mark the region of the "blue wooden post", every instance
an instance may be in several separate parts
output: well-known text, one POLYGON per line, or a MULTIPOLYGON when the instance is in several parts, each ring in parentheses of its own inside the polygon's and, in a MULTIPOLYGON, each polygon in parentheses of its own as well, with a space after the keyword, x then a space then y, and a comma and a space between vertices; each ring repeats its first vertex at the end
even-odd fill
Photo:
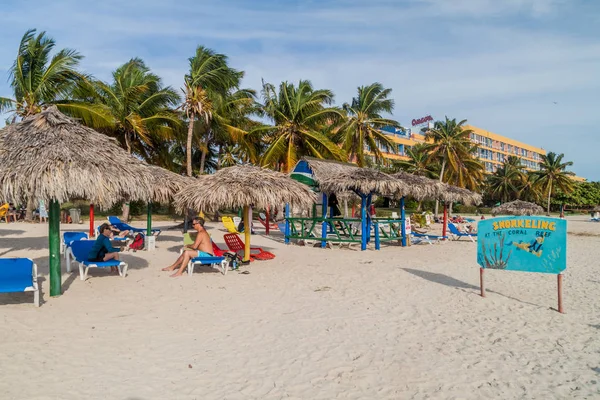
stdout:
POLYGON ((324 193, 322 193, 322 216, 323 220, 322 225, 322 235, 321 248, 325 248, 327 243, 326 241, 327 235, 327 223, 325 220, 327 217, 327 213, 328 209, 327 205, 328 201, 327 195, 324 193))
POLYGON ((366 209, 367 223, 367 243, 369 243, 371 238, 370 236, 372 221, 370 211, 372 203, 372 193, 370 193, 367 197, 366 209))
POLYGON ((376 250, 380 250, 380 241, 379 224, 376 222, 374 222, 375 236, 375 248, 376 250))
POLYGON ((366 250, 367 246, 367 231, 366 210, 367 196, 361 194, 361 246, 361 250, 366 250))
POLYGON ((401 225, 401 229, 402 239, 401 243, 404 248, 407 244, 406 235, 405 214, 405 199, 403 196, 400 201, 400 205, 401 219, 402 220, 401 225))
POLYGON ((289 238, 290 234, 290 219, 289 221, 290 215, 290 210, 289 203, 285 203, 285 221, 286 219, 285 226, 285 238, 284 242, 285 244, 289 244, 290 240, 289 238))

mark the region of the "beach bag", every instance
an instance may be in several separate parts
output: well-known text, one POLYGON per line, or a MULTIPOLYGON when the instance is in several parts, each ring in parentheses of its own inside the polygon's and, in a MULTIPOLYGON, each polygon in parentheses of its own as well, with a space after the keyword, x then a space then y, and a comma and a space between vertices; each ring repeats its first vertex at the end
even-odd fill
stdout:
POLYGON ((242 262, 242 258, 236 253, 231 252, 227 252, 223 254, 223 256, 227 261, 230 268, 234 270, 237 269, 242 262))
POLYGON ((142 250, 144 247, 144 236, 140 233, 138 233, 134 238, 134 239, 130 246, 129 245, 130 249, 135 250, 142 250))

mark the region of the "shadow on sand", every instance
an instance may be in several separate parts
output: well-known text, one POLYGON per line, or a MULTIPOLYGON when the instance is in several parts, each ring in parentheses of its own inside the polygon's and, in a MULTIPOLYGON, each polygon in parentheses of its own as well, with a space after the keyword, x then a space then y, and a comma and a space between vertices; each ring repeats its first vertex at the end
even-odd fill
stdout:
MULTIPOLYGON (((443 274, 407 268, 401 268, 402 270, 426 280, 443 285, 459 289, 471 294, 479 295, 480 291, 480 287, 464 282, 443 274)), ((542 308, 546 308, 545 306, 521 300, 498 292, 493 290, 486 289, 487 292, 493 293, 524 304, 542 308)))

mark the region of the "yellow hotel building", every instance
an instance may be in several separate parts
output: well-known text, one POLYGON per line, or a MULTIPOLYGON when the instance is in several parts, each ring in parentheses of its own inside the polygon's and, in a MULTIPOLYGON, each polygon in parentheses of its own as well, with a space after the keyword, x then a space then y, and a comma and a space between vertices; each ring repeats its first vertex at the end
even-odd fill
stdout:
MULTIPOLYGON (((484 164, 487 172, 492 173, 501 165, 509 155, 517 156, 521 161, 525 169, 533 171, 540 169, 539 164, 541 160, 541 155, 545 155, 546 151, 542 148, 536 147, 470 125, 464 127, 473 131, 471 135, 471 140, 479 146, 477 156, 484 164)), ((419 126, 402 131, 391 128, 386 128, 382 131, 392 137, 393 141, 399 145, 399 150, 398 154, 387 153, 386 156, 391 159, 407 160, 406 151, 415 144, 422 143, 426 141, 424 136, 421 132, 421 128, 419 126)))

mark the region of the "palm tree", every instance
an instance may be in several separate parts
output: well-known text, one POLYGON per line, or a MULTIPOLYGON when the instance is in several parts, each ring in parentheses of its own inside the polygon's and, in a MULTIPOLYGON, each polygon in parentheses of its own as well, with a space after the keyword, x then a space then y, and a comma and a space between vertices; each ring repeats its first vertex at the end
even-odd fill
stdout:
MULTIPOLYGON (((107 122, 103 127, 95 127, 99 131, 116 138, 129 153, 138 155, 150 161, 158 155, 151 149, 161 141, 173 139, 181 124, 179 116, 172 108, 178 104, 180 99, 176 91, 169 87, 163 87, 160 77, 152 73, 141 59, 134 58, 115 70, 112 75, 113 81, 109 83, 94 81, 80 87, 75 94, 79 101, 74 104, 83 104, 92 103, 100 107, 107 122)), ((127 202, 123 204, 123 217, 126 221, 129 216, 129 207, 127 202)))
MULTIPOLYGON (((210 126, 214 111, 214 104, 220 96, 224 96, 233 89, 238 87, 244 73, 231 69, 227 64, 227 57, 202 46, 198 46, 194 57, 189 58, 189 72, 185 75, 183 92, 185 96, 184 103, 180 106, 186 114, 188 121, 188 130, 186 148, 186 157, 187 175, 192 176, 192 141, 194 130, 194 125, 197 119, 206 126, 210 126)), ((203 141, 202 156, 200 164, 200 173, 204 172, 204 164, 209 145, 208 141, 203 141)))
POLYGON ((556 191, 556 187, 565 193, 573 189, 574 182, 570 177, 576 175, 572 172, 565 169, 574 163, 570 161, 563 163, 564 153, 558 154, 550 152, 546 155, 542 155, 542 161, 540 164, 540 171, 536 171, 532 173, 535 184, 542 188, 543 192, 547 195, 547 213, 550 214, 550 206, 552 194, 556 191))
MULTIPOLYGON (((429 130, 425 133, 426 140, 430 141, 429 149, 432 159, 439 160, 441 165, 440 170, 439 181, 443 182, 444 178, 454 175, 458 178, 460 175, 465 176, 463 172, 465 161, 473 158, 472 150, 475 148, 470 140, 471 130, 463 128, 467 120, 463 120, 457 123, 456 119, 451 120, 446 116, 444 121, 436 121, 433 128, 429 130), (449 170, 448 174, 445 169, 449 170)), ((437 215, 438 211, 438 202, 436 201, 435 215, 437 215)))
POLYGON ((365 154, 365 149, 373 155, 376 162, 380 163, 386 161, 380 149, 396 154, 397 146, 389 136, 383 133, 380 129, 386 126, 401 128, 400 124, 396 121, 382 117, 383 113, 392 114, 394 107, 394 101, 388 97, 393 89, 384 89, 380 83, 374 83, 370 85, 358 87, 358 96, 353 98, 351 104, 343 103, 343 109, 347 114, 347 118, 338 129, 335 139, 336 143, 341 143, 350 160, 356 162, 358 166, 362 167, 366 165, 365 154))
POLYGON ((522 166, 519 159, 514 156, 509 156, 499 168, 492 174, 487 177, 487 182, 490 194, 498 198, 503 202, 506 202, 518 198, 519 195, 527 179, 522 170, 522 166))
POLYGON ((47 36, 45 32, 37 34, 35 29, 31 29, 24 34, 21 40, 16 58, 10 70, 10 84, 13 90, 13 98, 0 97, 0 113, 9 111, 13 114, 8 122, 15 122, 17 118, 23 118, 38 113, 45 107, 52 104, 57 106, 61 111, 81 119, 85 123, 92 126, 104 126, 106 122, 106 117, 100 108, 90 103, 79 103, 75 104, 72 100, 72 93, 79 85, 87 83, 90 77, 76 70, 83 57, 77 51, 70 49, 62 49, 51 56, 55 46, 55 41, 47 36))
POLYGON ((439 179, 439 165, 431 162, 428 145, 424 143, 419 143, 406 149, 406 154, 410 159, 395 162, 394 165, 396 168, 401 169, 412 174, 423 176, 434 179, 439 179))
POLYGON ((171 107, 176 106, 180 100, 178 94, 170 87, 163 87, 160 77, 152 73, 142 60, 138 58, 133 58, 115 70, 112 75, 113 81, 109 83, 94 81, 84 86, 76 92, 81 102, 92 102, 103 108, 103 113, 107 116, 108 124, 99 130, 118 139, 122 146, 130 153, 134 153, 143 157, 147 155, 148 148, 153 147, 153 141, 171 139, 181 123, 178 115, 171 107))
POLYGON ((262 109, 264 113, 275 125, 257 128, 255 132, 266 132, 267 148, 262 157, 262 166, 273 166, 285 172, 289 171, 301 157, 306 155, 318 158, 327 158, 342 161, 347 159, 343 150, 331 140, 325 132, 327 127, 337 122, 343 117, 343 113, 340 109, 333 107, 328 107, 333 101, 334 94, 329 90, 323 89, 314 90, 310 81, 300 80, 297 88, 293 83, 281 82, 278 93, 274 85, 263 82, 263 104, 262 109))

